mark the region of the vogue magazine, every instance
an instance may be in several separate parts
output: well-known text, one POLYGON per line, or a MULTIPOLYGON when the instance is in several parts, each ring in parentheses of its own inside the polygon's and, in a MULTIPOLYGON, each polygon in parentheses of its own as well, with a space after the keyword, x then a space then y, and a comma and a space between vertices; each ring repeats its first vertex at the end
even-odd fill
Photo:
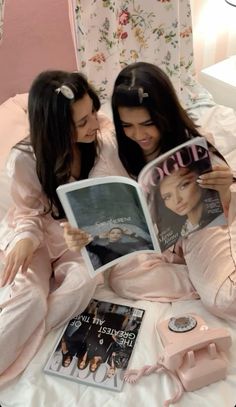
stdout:
POLYGON ((115 264, 124 258, 139 252, 162 252, 175 244, 181 238, 186 238, 192 233, 206 226, 212 226, 226 223, 219 195, 217 191, 200 187, 197 181, 199 175, 211 171, 212 167, 210 156, 206 140, 202 137, 197 137, 162 155, 145 166, 139 176, 137 182, 127 177, 110 176, 73 182, 57 188, 57 192, 64 208, 67 218, 72 225, 85 230, 91 235, 93 240, 82 251, 85 261, 92 276, 115 264))

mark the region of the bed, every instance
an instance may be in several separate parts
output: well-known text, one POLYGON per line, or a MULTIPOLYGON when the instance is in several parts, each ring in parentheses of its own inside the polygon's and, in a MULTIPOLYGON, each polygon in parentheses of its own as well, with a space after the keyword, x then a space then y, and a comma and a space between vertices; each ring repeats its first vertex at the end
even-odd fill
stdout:
MULTIPOLYGON (((136 384, 125 384, 122 392, 118 393, 94 387, 82 385, 60 378, 43 374, 43 367, 63 328, 49 333, 39 350, 24 372, 9 385, 4 388, 0 389, 0 403, 2 407, 45 407, 49 406, 66 407, 99 407, 138 406, 161 407, 166 399, 173 395, 173 383, 166 374, 154 374, 144 377, 136 384)), ((179 314, 194 313, 200 315, 206 322, 209 327, 223 327, 228 329, 232 337, 233 344, 227 353, 228 367, 227 378, 192 392, 185 392, 182 398, 176 405, 183 407, 195 406, 210 407, 234 407, 236 403, 236 323, 224 321, 212 315, 205 309, 200 300, 179 301, 171 303, 157 303, 145 301, 136 301, 126 300, 118 296, 106 285, 97 289, 96 298, 118 303, 137 306, 146 310, 145 315, 129 367, 134 368, 140 368, 147 364, 153 364, 157 359, 158 355, 162 349, 161 341, 156 331, 156 323, 179 314)), ((0 218, 2 218, 10 203, 9 184, 4 168, 4 163, 11 146, 26 135, 28 131, 27 116, 27 94, 20 94, 9 99, 0 106, 0 140, 1 144, 0 167, 0 188, 1 192, 0 211, 0 218)), ((195 101, 189 111, 196 121, 214 134, 214 141, 216 145, 228 161, 232 168, 236 170, 236 114, 232 109, 218 105, 205 95, 204 98, 195 101)), ((0 288, 0 299, 5 293, 7 288, 0 288)), ((109 106, 103 106, 103 110, 110 114, 109 106)))

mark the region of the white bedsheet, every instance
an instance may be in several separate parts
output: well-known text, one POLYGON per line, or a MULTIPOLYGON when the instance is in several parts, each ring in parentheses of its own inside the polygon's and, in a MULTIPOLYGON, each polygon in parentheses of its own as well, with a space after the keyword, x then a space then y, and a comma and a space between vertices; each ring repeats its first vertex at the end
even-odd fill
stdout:
MULTIPOLYGON (((166 374, 153 374, 143 378, 135 385, 125 383, 123 391, 119 393, 90 386, 81 385, 65 379, 44 374, 42 369, 50 353, 61 330, 56 330, 47 336, 41 348, 22 375, 4 390, 0 390, 0 401, 3 407, 92 407, 115 407, 126 406, 131 407, 135 406, 140 407, 162 407, 164 400, 172 395, 174 390, 173 383, 166 374)), ((194 392, 185 392, 182 398, 176 405, 182 407, 233 407, 236 403, 236 324, 230 324, 208 313, 202 305, 200 300, 176 302, 171 304, 155 303, 144 301, 126 301, 116 296, 110 289, 100 288, 97 292, 97 298, 128 304, 134 304, 145 309, 146 311, 141 330, 137 340, 133 356, 129 367, 140 368, 146 364, 153 364, 162 349, 161 343, 155 329, 156 323, 171 316, 193 312, 202 316, 209 327, 226 327, 231 333, 233 340, 233 345, 227 355, 229 362, 227 379, 212 384, 194 392)))
MULTIPOLYGON (((173 383, 166 374, 153 374, 143 378, 135 385, 126 383, 121 393, 106 390, 94 387, 82 385, 65 379, 44 374, 42 369, 62 329, 52 332, 46 337, 39 351, 23 373, 8 386, 0 390, 0 404, 4 407, 118 407, 131 407, 135 405, 139 407, 162 407, 164 400, 172 395, 174 390, 173 383)), ((200 315, 205 320, 209 327, 224 327, 229 329, 234 343, 227 354, 228 364, 228 374, 226 379, 217 382, 194 392, 185 392, 182 398, 176 405, 182 407, 213 407, 234 407, 236 403, 236 324, 227 322, 211 315, 202 305, 200 300, 182 301, 167 304, 144 301, 130 301, 120 298, 107 287, 100 287, 96 293, 96 298, 140 307, 146 310, 142 326, 136 344, 129 368, 140 368, 146 364, 154 364, 162 348, 161 343, 155 328, 158 321, 177 315, 193 312, 200 315)), ((195 112, 200 124, 204 125, 206 129, 214 133, 216 144, 228 160, 229 164, 236 170, 236 120, 235 113, 232 109, 221 106, 200 106, 195 112)), ((8 184, 2 175, 0 178, 1 194, 4 198, 0 207, 0 218, 7 207, 8 198, 6 193, 8 184)), ((6 294, 6 289, 0 289, 0 298, 6 294)), ((5 350, 1 349, 0 354, 5 350)))

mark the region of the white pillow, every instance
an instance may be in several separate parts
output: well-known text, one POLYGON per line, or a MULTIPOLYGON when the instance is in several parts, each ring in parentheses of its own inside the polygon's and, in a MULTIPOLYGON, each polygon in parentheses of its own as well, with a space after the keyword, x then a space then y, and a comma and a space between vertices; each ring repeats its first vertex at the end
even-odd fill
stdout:
POLYGON ((206 110, 199 118, 199 123, 204 129, 204 131, 211 133, 214 139, 215 145, 217 148, 225 158, 233 170, 236 170, 236 111, 231 108, 221 105, 216 105, 206 110))
POLYGON ((9 153, 11 147, 17 142, 25 137, 28 133, 28 123, 27 110, 28 94, 20 94, 22 95, 17 95, 9 99, 0 105, 0 143, 1 147, 0 152, 0 169, 2 169, 9 153))
POLYGON ((19 94, 9 99, 0 105, 0 177, 0 189, 1 193, 0 206, 0 221, 8 208, 11 201, 10 196, 10 183, 8 178, 6 174, 4 166, 8 155, 12 146, 19 141, 28 135, 29 130, 27 112, 28 94, 19 94))

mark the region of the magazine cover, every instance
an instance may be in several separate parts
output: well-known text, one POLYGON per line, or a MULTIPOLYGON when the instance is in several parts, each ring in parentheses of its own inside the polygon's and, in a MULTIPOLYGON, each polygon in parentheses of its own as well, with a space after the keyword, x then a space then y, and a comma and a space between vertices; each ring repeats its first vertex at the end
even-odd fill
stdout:
POLYGON ((87 231, 94 239, 81 251, 91 275, 93 276, 118 262, 123 258, 139 252, 162 252, 175 244, 180 237, 184 238, 203 227, 226 224, 226 221, 218 192, 214 190, 201 188, 197 181, 199 175, 211 171, 212 166, 206 139, 202 137, 197 137, 177 147, 155 159, 144 167, 138 178, 138 182, 125 177, 116 177, 110 176, 79 181, 60 186, 57 191, 68 219, 71 224, 87 231))
POLYGON ((144 167, 139 176, 138 181, 141 186, 146 198, 160 247, 162 252, 172 245, 181 237, 186 237, 191 233, 200 229, 206 226, 212 226, 226 223, 218 191, 210 189, 204 189, 200 187, 197 181, 199 175, 211 171, 212 167, 206 140, 202 137, 197 137, 159 157, 144 167))
POLYGON ((121 391, 124 383, 123 377, 129 363, 143 318, 145 311, 139 308, 92 299, 85 311, 70 321, 61 335, 53 351, 44 368, 44 372, 76 381, 83 384, 96 386, 117 391, 121 391))
POLYGON ((97 178, 74 182, 58 187, 57 192, 64 208, 67 217, 70 223, 86 231, 91 235, 93 239, 82 251, 83 256, 91 275, 93 276, 118 262, 121 258, 137 252, 152 252, 155 250, 160 252, 159 246, 145 199, 136 181, 123 177, 109 177, 97 178))

